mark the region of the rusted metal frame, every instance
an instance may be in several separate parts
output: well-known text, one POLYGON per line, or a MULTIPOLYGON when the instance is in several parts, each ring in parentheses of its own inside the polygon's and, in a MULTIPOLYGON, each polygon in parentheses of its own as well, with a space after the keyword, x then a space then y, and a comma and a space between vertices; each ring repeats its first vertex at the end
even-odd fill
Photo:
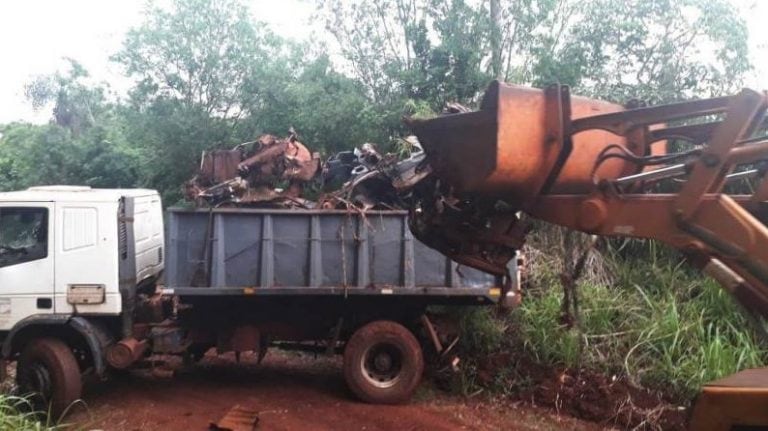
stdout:
POLYGON ((636 174, 625 176, 612 181, 610 182, 617 186, 624 186, 633 184, 640 181, 655 181, 682 176, 686 173, 686 164, 676 164, 636 174))
POLYGON ((325 352, 327 356, 332 356, 336 351, 336 347, 340 339, 343 326, 344 322, 344 318, 340 316, 333 330, 333 334, 330 338, 325 352))
MULTIPOLYGON (((600 233, 593 229, 586 229, 579 223, 582 210, 586 202, 602 201, 606 198, 602 193, 597 192, 592 195, 548 195, 541 198, 538 205, 534 208, 527 210, 529 214, 537 218, 557 224, 591 233, 600 233)), ((615 198, 617 204, 611 207, 611 211, 625 211, 636 214, 640 217, 645 217, 637 211, 642 211, 642 207, 646 207, 645 214, 652 213, 659 222, 659 226, 670 223, 674 221, 669 210, 669 202, 673 200, 675 195, 669 194, 622 194, 615 198)), ((751 202, 751 195, 729 195, 728 197, 751 213, 755 209, 751 202)), ((718 199, 719 195, 709 194, 702 197, 702 202, 706 203, 718 199)), ((636 232, 636 235, 621 235, 644 238, 653 232, 636 232)), ((610 204, 606 203, 607 210, 610 204)))
MULTIPOLYGON (((696 101, 658 107, 642 108, 611 114, 607 114, 573 121, 573 133, 584 131, 589 127, 608 130, 626 137, 628 142, 627 148, 639 155, 648 155, 652 144, 659 141, 669 139, 683 139, 698 145, 707 140, 716 129, 721 125, 723 121, 717 121, 706 123, 664 128, 652 130, 648 128, 646 124, 654 124, 641 117, 652 117, 655 109, 665 109, 669 106, 675 106, 680 109, 691 107, 686 105, 695 104, 696 109, 702 109, 702 101, 696 101), (601 125, 597 123, 605 121, 620 121, 611 125, 601 125)), ((756 116, 745 133, 750 133, 766 122, 766 116, 756 116)), ((694 111, 686 113, 680 113, 679 116, 689 118, 711 114, 712 111, 694 111)), ((734 99, 740 96, 726 98, 708 99, 709 101, 716 100, 711 106, 707 103, 703 103, 706 107, 719 106, 723 100, 734 99)), ((631 170, 623 175, 632 175, 631 170)), ((724 112, 719 107, 717 111, 724 112)))
MULTIPOLYGON (((625 194, 617 198, 607 199, 600 191, 592 195, 543 195, 536 207, 528 211, 530 215, 541 220, 589 233, 616 236, 648 238, 670 232, 671 227, 676 226, 669 207, 675 195, 641 194, 625 194), (647 215, 654 214, 653 218, 647 215)), ((661 240, 674 246, 670 240, 661 240)))
POLYGON ((586 199, 580 195, 555 195, 542 197, 535 211, 531 211, 531 215, 546 221, 594 234, 656 239, 687 253, 718 258, 745 280, 737 286, 723 286, 749 310, 768 317, 768 269, 763 262, 768 261, 768 229, 738 202, 726 195, 708 194, 701 198, 701 208, 693 219, 685 221, 678 220, 673 211, 676 195, 671 194, 653 195, 623 195, 617 198, 596 193, 586 199))
POLYGON ((764 342, 768 342, 768 333, 763 322, 764 318, 768 313, 764 308, 767 303, 763 294, 763 299, 760 299, 760 292, 755 292, 752 287, 764 285, 742 268, 740 273, 735 270, 741 267, 738 262, 732 262, 727 259, 692 253, 686 253, 687 260, 701 269, 703 273, 717 281, 723 289, 736 299, 749 323, 754 329, 756 334, 760 336, 764 342))
MULTIPOLYGON (((760 114, 756 115, 753 120, 748 129, 746 136, 750 136, 754 134, 758 129, 768 126, 768 115, 764 109, 760 114)), ((768 93, 764 92, 758 94, 763 97, 764 103, 768 104, 768 93)))
POLYGON ((536 196, 544 195, 549 192, 559 176, 573 149, 573 142, 571 130, 572 122, 570 92, 570 87, 558 84, 554 84, 547 87, 544 92, 545 96, 545 116, 546 126, 549 133, 546 145, 558 145, 560 150, 553 165, 549 170, 549 173, 541 186, 536 196))
POLYGON ((764 160, 768 152, 768 140, 765 136, 751 137, 762 124, 766 118, 765 113, 768 106, 768 99, 764 98, 763 105, 759 112, 755 116, 743 135, 745 139, 739 140, 729 152, 729 166, 721 172, 718 182, 710 188, 710 193, 721 192, 724 186, 734 176, 730 173, 740 164, 751 163, 764 160), (736 160, 731 160, 734 152, 747 152, 751 153, 751 157, 745 157, 743 163, 736 160))
POLYGON ((664 140, 676 139, 685 140, 694 144, 699 144, 707 140, 711 135, 713 130, 722 123, 720 121, 706 123, 669 127, 649 131, 647 141, 648 144, 664 140))
POLYGON ((650 144, 648 141, 648 130, 647 126, 637 126, 630 129, 626 132, 627 143, 627 149, 639 156, 646 156, 650 155, 650 144))
POLYGON ((745 370, 738 373, 713 382, 707 383, 703 388, 695 403, 688 429, 699 431, 731 431, 740 426, 744 429, 754 430, 765 429, 765 425, 768 421, 768 411, 765 407, 768 403, 768 370, 761 368, 745 370))
MULTIPOLYGON (((758 161, 762 158, 768 158, 768 139, 764 142, 760 142, 755 144, 734 148, 729 154, 729 162, 735 165, 758 161)), ((768 200, 768 176, 759 169, 753 170, 755 174, 761 175, 761 179, 749 202, 752 206, 768 200)))
POLYGON ((437 354, 440 355, 443 353, 444 348, 435 329, 433 324, 427 315, 423 314, 420 318, 420 320, 437 354))
MULTIPOLYGON (((761 137, 744 140, 737 142, 739 146, 730 151, 728 155, 728 163, 734 167, 741 164, 753 163, 762 160, 768 160, 768 137, 762 135, 761 137), (755 143, 752 145, 744 145, 749 143, 755 143)), ((632 175, 625 176, 612 181, 617 185, 625 185, 633 183, 637 181, 654 181, 682 176, 690 172, 693 165, 691 161, 672 165, 632 175)), ((758 175, 765 179, 764 173, 759 169, 751 169, 747 170, 725 175, 724 180, 726 182, 758 175)), ((755 193, 752 200, 755 202, 760 202, 768 200, 768 183, 761 182, 761 188, 766 188, 760 193, 755 193)))
MULTIPOLYGON (((710 262, 721 262, 723 266, 733 272, 736 276, 732 278, 730 282, 726 283, 719 279, 715 278, 724 290, 726 290, 733 297, 746 313, 754 327, 755 331, 765 340, 767 335, 766 328, 759 323, 761 319, 768 318, 768 285, 757 276, 752 268, 752 263, 745 263, 725 258, 713 258, 710 262)), ((712 276, 711 271, 705 271, 706 274, 712 276)))
POLYGON ((237 404, 230 409, 218 422, 211 422, 209 425, 209 429, 216 431, 251 431, 255 430, 259 422, 259 412, 255 409, 237 404))
MULTIPOLYGON (((602 129, 626 137, 628 142, 627 148, 639 156, 649 155, 652 143, 674 136, 682 136, 692 141, 701 142, 720 122, 707 123, 700 125, 683 126, 652 131, 646 126, 672 120, 689 118, 723 112, 732 97, 725 97, 644 108, 640 108, 608 114, 593 116, 575 120, 571 119, 569 90, 567 86, 553 85, 545 89, 547 129, 551 131, 547 142, 561 142, 562 147, 557 161, 539 194, 546 194, 556 181, 572 150, 573 134, 592 129, 602 129)), ((634 169, 630 167, 623 175, 630 175, 634 169)))
POLYGON ((727 290, 751 313, 768 318, 768 267, 765 263, 768 258, 768 229, 737 202, 724 195, 720 195, 717 199, 702 207, 695 219, 679 222, 680 229, 703 243, 705 255, 715 256, 744 279, 740 282, 722 286, 727 290), (727 219, 729 223, 722 223, 727 219))
POLYGON ((768 158, 768 138, 763 141, 753 144, 733 148, 727 155, 726 163, 735 166, 741 164, 751 163, 768 158))
POLYGON ((586 130, 595 129, 605 130, 618 135, 624 135, 632 128, 637 126, 664 123, 671 121, 720 113, 726 109, 733 96, 715 98, 635 109, 581 118, 573 121, 572 133, 578 133, 586 130))
POLYGON ((739 171, 728 175, 726 178, 730 181, 732 180, 736 180, 744 178, 747 178, 760 174, 760 170, 756 169, 751 169, 747 170, 739 171))
MULTIPOLYGON (((701 197, 707 193, 715 193, 721 190, 725 182, 725 178, 735 161, 735 156, 728 156, 741 138, 754 130, 756 115, 761 117, 765 110, 765 97, 759 93, 745 89, 738 95, 730 99, 726 117, 714 133, 703 153, 694 163, 690 177, 683 186, 677 197, 674 211, 681 220, 691 218, 698 209, 701 197)), ((745 145, 744 149, 752 147, 745 145)))
MULTIPOLYGON (((762 143, 768 141, 768 135, 763 134, 758 136, 753 136, 749 138, 743 139, 737 142, 737 146, 743 146, 749 144, 762 143)), ((750 134, 754 132, 749 132, 750 134)))
POLYGON ((768 200, 768 175, 762 172, 762 178, 750 201, 751 204, 756 205, 767 200, 768 200))
MULTIPOLYGON (((695 145, 704 142, 711 136, 713 132, 723 121, 713 121, 711 122, 685 125, 681 126, 668 127, 649 131, 647 143, 651 143, 663 140, 677 139, 689 141, 695 145)), ((768 117, 764 117, 751 127, 754 130, 760 127, 768 124, 768 117)))
MULTIPOLYGON (((626 137, 627 142, 626 146, 628 150, 640 157, 650 156, 652 152, 650 143, 647 141, 648 137, 648 126, 643 125, 634 127, 628 130, 626 137)), ((649 166, 644 166, 640 164, 630 164, 628 163, 621 174, 624 176, 634 174, 640 172, 653 170, 653 167, 649 166)))

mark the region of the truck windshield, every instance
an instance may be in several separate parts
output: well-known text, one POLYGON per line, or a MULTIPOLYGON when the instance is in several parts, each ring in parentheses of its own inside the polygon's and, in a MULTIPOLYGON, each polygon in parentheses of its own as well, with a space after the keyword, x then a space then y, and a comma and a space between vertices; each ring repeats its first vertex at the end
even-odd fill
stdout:
POLYGON ((48 223, 48 210, 44 208, 30 208, 4 207, 0 210, 0 268, 40 259, 47 257, 48 223))

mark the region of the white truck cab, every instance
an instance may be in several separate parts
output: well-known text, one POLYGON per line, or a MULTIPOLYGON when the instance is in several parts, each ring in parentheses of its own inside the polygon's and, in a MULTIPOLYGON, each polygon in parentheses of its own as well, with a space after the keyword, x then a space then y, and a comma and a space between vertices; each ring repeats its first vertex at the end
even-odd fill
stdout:
POLYGON ((119 315, 122 310, 119 267, 122 252, 133 247, 135 255, 135 284, 156 275, 163 269, 163 227, 161 203, 157 193, 150 190, 97 190, 85 187, 51 186, 33 188, 18 192, 0 193, 0 330, 10 330, 21 320, 36 314, 98 315, 119 315), (131 247, 125 243, 125 220, 120 220, 121 206, 126 198, 133 199, 133 220, 135 242, 131 247))
MULTIPOLYGON (((161 199, 156 191, 140 189, 93 189, 89 187, 45 186, 14 192, 0 193, 0 332, 3 336, 3 358, 7 360, 26 355, 39 358, 50 357, 50 352, 60 350, 54 338, 48 338, 48 345, 38 346, 40 335, 70 332, 70 339, 80 333, 89 347, 101 351, 112 342, 98 334, 108 332, 90 323, 94 321, 118 328, 127 323, 118 318, 132 312, 128 303, 135 299, 137 285, 158 279, 164 267, 163 256, 164 237, 161 199), (28 346, 33 352, 24 353, 28 346)), ((31 370, 30 379, 42 379, 40 370, 31 370)), ((94 358, 96 368, 105 369, 103 358, 94 358)), ((36 381, 29 384, 31 390, 47 382, 36 381)), ((72 358, 59 359, 65 362, 72 358)))

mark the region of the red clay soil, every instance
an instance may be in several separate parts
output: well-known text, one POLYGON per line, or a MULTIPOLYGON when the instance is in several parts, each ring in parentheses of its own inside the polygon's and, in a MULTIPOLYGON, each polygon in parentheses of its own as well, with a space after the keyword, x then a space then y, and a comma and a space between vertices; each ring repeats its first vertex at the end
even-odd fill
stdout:
POLYGON ((605 427, 575 419, 550 409, 530 406, 526 403, 484 399, 480 397, 470 399, 447 396, 423 385, 412 404, 399 406, 368 405, 354 400, 344 384, 338 359, 319 359, 271 350, 262 366, 256 366, 254 357, 243 358, 245 364, 235 365, 232 358, 206 358, 202 364, 171 379, 158 378, 143 374, 126 375, 111 381, 90 386, 85 395, 89 407, 81 408, 66 420, 77 423, 77 428, 123 431, 147 430, 188 431, 207 430, 210 422, 219 419, 236 404, 259 411, 259 430, 487 430, 599 430, 605 427))
POLYGON ((511 353, 499 353, 485 358, 479 365, 478 376, 481 382, 490 380, 502 367, 507 369, 514 363, 516 374, 526 379, 525 389, 518 394, 519 399, 538 405, 548 407, 575 417, 621 429, 642 430, 685 430, 686 418, 685 410, 666 401, 658 394, 635 386, 620 377, 613 378, 590 370, 568 369, 555 369, 543 366, 525 358, 520 358, 511 353))

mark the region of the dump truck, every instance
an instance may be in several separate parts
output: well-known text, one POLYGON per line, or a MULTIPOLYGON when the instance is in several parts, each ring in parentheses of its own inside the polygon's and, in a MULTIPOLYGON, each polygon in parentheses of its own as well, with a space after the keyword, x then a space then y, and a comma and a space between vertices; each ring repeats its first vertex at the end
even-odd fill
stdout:
MULTIPOLYGON (((82 396, 82 377, 89 375, 105 380, 113 372, 141 366, 150 358, 179 357, 190 364, 215 347, 217 352, 256 352, 260 361, 271 346, 343 355, 344 376, 352 393, 371 403, 399 403, 407 400, 420 380, 426 358, 446 358, 457 339, 449 324, 427 312, 431 305, 475 306, 515 302, 517 288, 515 283, 454 262, 415 239, 410 231, 407 211, 305 210, 228 208, 210 209, 172 209, 164 214, 159 193, 145 189, 112 190, 65 186, 47 186, 0 194, 0 328, 3 365, 16 361, 16 380, 20 394, 32 394, 39 407, 58 413, 82 396)), ((509 266, 510 274, 516 274, 516 261, 509 266)))

